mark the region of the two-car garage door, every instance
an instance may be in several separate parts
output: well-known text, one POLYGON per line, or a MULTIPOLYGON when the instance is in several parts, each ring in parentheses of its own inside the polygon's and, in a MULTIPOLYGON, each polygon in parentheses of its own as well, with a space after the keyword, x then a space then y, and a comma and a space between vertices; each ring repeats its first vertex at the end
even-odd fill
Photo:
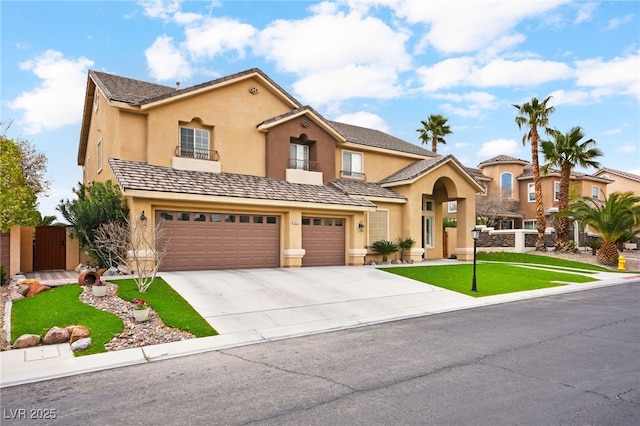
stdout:
POLYGON ((280 267, 280 216, 208 213, 159 211, 156 219, 163 222, 169 242, 161 270, 166 271, 224 269, 261 268, 280 267))
MULTIPOLYGON (((258 268, 280 268, 280 216, 272 215, 251 215, 243 214, 158 211, 155 219, 162 222, 169 241, 161 269, 163 271, 258 268)), ((302 266, 325 266, 345 264, 345 243, 344 218, 324 218, 302 217, 302 245, 305 250, 305 255, 302 260, 302 266)))

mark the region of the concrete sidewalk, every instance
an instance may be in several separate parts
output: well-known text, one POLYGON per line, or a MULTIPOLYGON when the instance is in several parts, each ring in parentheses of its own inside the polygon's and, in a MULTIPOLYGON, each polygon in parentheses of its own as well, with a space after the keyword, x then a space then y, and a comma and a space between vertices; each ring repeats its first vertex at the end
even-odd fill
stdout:
MULTIPOLYGON (((221 335, 86 356, 74 357, 68 344, 35 347, 21 350, 11 350, 0 353, 1 369, 1 388, 95 371, 149 362, 231 347, 319 333, 513 301, 640 281, 640 275, 622 275, 614 273, 599 273, 594 276, 602 281, 487 297, 475 298, 387 273, 372 267, 319 267, 315 268, 238 270, 161 273, 162 277, 186 299, 221 335)), ((463 264, 456 261, 428 262, 428 264, 463 264)))

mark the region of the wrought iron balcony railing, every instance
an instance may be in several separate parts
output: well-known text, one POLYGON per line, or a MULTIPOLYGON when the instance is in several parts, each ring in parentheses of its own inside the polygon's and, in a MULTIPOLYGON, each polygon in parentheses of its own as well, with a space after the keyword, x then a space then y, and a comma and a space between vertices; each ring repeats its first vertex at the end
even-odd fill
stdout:
POLYGON ((215 161, 219 161, 220 158, 218 152, 214 150, 195 148, 177 146, 174 154, 178 157, 192 158, 197 159, 201 159, 215 161))
POLYGON ((304 160, 296 159, 289 159, 289 169, 293 169, 311 171, 319 171, 319 163, 315 161, 304 160))

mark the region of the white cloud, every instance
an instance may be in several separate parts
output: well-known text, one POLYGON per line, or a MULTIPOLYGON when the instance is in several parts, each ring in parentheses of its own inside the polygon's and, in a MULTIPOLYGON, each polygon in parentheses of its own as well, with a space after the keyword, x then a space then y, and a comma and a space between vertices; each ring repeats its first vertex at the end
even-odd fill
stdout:
POLYGON ((305 103, 321 106, 331 102, 354 98, 370 98, 387 99, 395 97, 401 93, 402 89, 395 84, 397 76, 393 70, 385 68, 350 65, 344 67, 328 70, 324 72, 316 72, 295 82, 293 88, 297 96, 301 98, 305 103))
POLYGON ((357 126, 375 129, 384 132, 389 132, 389 127, 385 121, 379 116, 369 112, 361 111, 353 113, 343 114, 335 118, 334 121, 355 125, 357 126))
POLYGON ((577 15, 574 21, 574 24, 579 24, 579 23, 591 21, 593 16, 594 11, 597 9, 598 5, 596 2, 586 2, 582 3, 578 3, 578 10, 577 15))
POLYGON ((427 1, 421 2, 409 0, 390 4, 399 16, 406 18, 409 23, 414 24, 422 23, 429 29, 423 40, 423 44, 433 46, 440 51, 450 53, 461 53, 477 51, 489 47, 494 43, 504 43, 504 36, 515 42, 513 29, 521 22, 526 19, 538 16, 557 7, 563 1, 535 2, 517 2, 511 1, 493 2, 489 5, 485 2, 461 2, 427 1))
POLYGON ((435 91, 460 86, 487 87, 532 86, 556 80, 569 78, 573 75, 573 71, 568 65, 558 62, 533 59, 528 59, 517 61, 502 59, 493 59, 484 65, 472 57, 461 57, 444 60, 430 67, 420 67, 415 71, 419 76, 425 91, 435 91))
POLYGON ((573 91, 557 90, 550 93, 551 99, 548 105, 551 106, 556 107, 560 105, 583 105, 587 104, 594 103, 595 100, 593 96, 589 91, 580 90, 573 91))
POLYGON ((637 151, 637 147, 635 144, 629 143, 630 144, 625 144, 617 146, 616 152, 625 153, 634 153, 637 151))
POLYGON ((621 18, 613 18, 608 22, 606 28, 605 26, 604 31, 613 30, 624 24, 633 22, 636 18, 636 16, 632 14, 628 14, 621 18))
POLYGON ((145 0, 138 3, 144 10, 144 14, 149 17, 159 19, 169 20, 176 13, 180 11, 181 7, 179 0, 170 1, 158 0, 145 0))
POLYGON ((603 135, 614 135, 623 133, 621 128, 614 128, 616 129, 612 129, 602 132, 603 135))
POLYGON ((190 66, 179 49, 175 48, 172 38, 164 35, 158 37, 152 45, 145 50, 145 54, 150 73, 154 79, 158 81, 175 80, 175 81, 186 80, 190 78, 192 73, 190 66))
POLYGON ((441 105, 441 108, 447 112, 464 117, 478 117, 482 116, 488 111, 497 109, 499 105, 494 95, 486 92, 468 92, 470 93, 458 94, 454 93, 442 94, 434 94, 433 97, 437 99, 443 99, 462 104, 461 106, 453 105, 448 103, 441 105))
POLYGON ((600 93, 604 95, 619 93, 635 96, 640 99, 640 73, 637 72, 640 68, 640 51, 637 51, 625 57, 616 57, 609 61, 604 61, 600 58, 585 60, 576 62, 576 70, 577 78, 576 85, 583 87, 590 87, 600 89, 600 93))
POLYGON ((490 141, 484 143, 477 153, 477 156, 481 158, 490 158, 499 155, 514 155, 520 152, 521 144, 512 139, 498 139, 490 141))
POLYGON ((232 51, 235 51, 238 57, 244 57, 246 47, 254 43, 253 39, 257 31, 254 27, 234 19, 226 18, 207 18, 201 22, 196 26, 190 27, 185 30, 186 41, 182 44, 189 52, 189 53, 197 58, 202 57, 212 58, 217 55, 232 51))
POLYGON ((88 68, 93 65, 93 61, 83 57, 76 59, 65 59, 62 53, 52 50, 48 50, 33 60, 19 64, 22 71, 30 71, 43 81, 35 89, 21 94, 16 98, 8 103, 11 109, 24 111, 24 116, 16 121, 25 127, 25 134, 35 134, 45 130, 54 130, 70 124, 76 124, 81 121, 88 68))

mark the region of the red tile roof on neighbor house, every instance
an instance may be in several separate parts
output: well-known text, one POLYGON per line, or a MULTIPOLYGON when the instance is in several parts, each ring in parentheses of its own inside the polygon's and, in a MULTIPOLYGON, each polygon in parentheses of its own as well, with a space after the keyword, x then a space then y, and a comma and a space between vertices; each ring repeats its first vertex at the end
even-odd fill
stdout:
POLYGON ((375 208, 374 204, 360 197, 352 197, 336 187, 321 185, 300 184, 258 176, 226 173, 215 173, 175 169, 170 167, 152 165, 142 162, 110 158, 109 163, 123 192, 129 190, 135 190, 238 198, 242 198, 327 204, 358 207, 375 208))

